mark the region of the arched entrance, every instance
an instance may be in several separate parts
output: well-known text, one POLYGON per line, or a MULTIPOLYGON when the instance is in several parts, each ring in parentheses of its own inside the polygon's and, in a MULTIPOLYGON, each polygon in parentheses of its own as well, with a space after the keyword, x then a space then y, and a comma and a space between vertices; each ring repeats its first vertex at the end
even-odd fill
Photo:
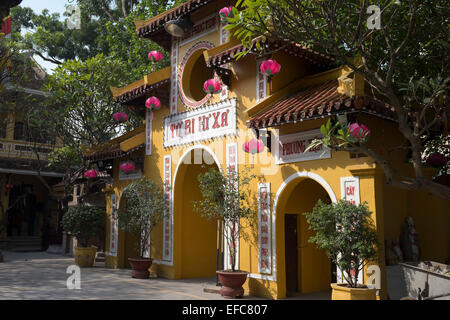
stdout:
POLYGON ((310 212, 319 199, 326 203, 336 202, 334 194, 323 186, 317 180, 306 175, 299 175, 290 178, 279 194, 277 201, 277 206, 276 227, 280 235, 279 240, 279 259, 285 263, 278 263, 278 271, 281 277, 285 279, 285 288, 279 288, 286 291, 286 296, 294 296, 301 293, 309 293, 326 291, 330 291, 330 282, 335 281, 336 269, 324 252, 308 241, 314 233, 310 228, 303 213, 310 212))
POLYGON ((187 151, 183 156, 176 170, 174 184, 174 216, 177 232, 176 237, 180 237, 177 241, 179 248, 178 261, 180 268, 180 278, 194 278, 211 277, 215 276, 216 270, 217 238, 217 221, 211 221, 194 211, 194 202, 202 199, 201 193, 198 180, 198 175, 207 171, 211 168, 221 170, 211 151, 201 147, 196 147, 187 151))
MULTIPOLYGON (((127 268, 132 268, 127 258, 139 258, 139 253, 137 247, 138 241, 141 240, 129 232, 124 231, 119 227, 119 237, 118 235, 119 242, 119 247, 123 248, 123 253, 121 261, 120 260, 117 266, 127 268)), ((123 192, 127 189, 125 188, 120 195, 118 206, 119 210, 123 210, 127 205, 127 201, 125 196, 123 196, 123 192)))

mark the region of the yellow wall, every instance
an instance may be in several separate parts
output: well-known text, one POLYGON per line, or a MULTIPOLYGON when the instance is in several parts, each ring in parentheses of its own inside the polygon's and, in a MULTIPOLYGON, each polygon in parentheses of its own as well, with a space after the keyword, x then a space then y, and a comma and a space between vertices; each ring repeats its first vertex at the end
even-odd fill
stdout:
MULTIPOLYGON (((332 158, 277 165, 267 148, 259 155, 251 157, 242 151, 242 145, 252 134, 246 127, 247 117, 245 111, 256 105, 256 64, 254 56, 248 56, 232 64, 233 73, 230 96, 237 99, 238 127, 239 133, 238 137, 227 137, 198 142, 199 148, 208 148, 217 157, 221 168, 225 170, 226 157, 225 148, 226 143, 238 142, 239 171, 250 166, 263 182, 270 182, 272 217, 275 221, 275 240, 272 244, 272 251, 276 253, 276 262, 273 266, 273 274, 260 275, 258 271, 258 252, 256 231, 243 228, 241 234, 238 268, 252 273, 245 286, 246 291, 255 295, 273 298, 284 298, 286 294, 284 247, 284 213, 299 213, 299 244, 306 246, 299 251, 299 275, 301 292, 308 292, 329 289, 330 266, 327 258, 306 241, 307 236, 311 234, 301 213, 311 209, 319 197, 341 198, 340 177, 360 176, 360 202, 367 202, 382 242, 393 236, 408 212, 415 217, 424 256, 442 260, 449 254, 449 218, 445 214, 445 204, 428 195, 401 191, 386 186, 380 171, 371 159, 362 155, 354 159, 346 152, 332 152, 332 158), (306 177, 295 179, 286 185, 286 180, 300 173, 320 177, 314 182, 306 177), (437 219, 438 226, 433 227, 433 219, 437 219), (279 195, 276 206, 274 199, 279 195)), ((215 274, 210 269, 215 267, 216 225, 194 216, 189 204, 191 200, 198 199, 195 178, 202 169, 194 165, 179 165, 183 154, 195 144, 171 148, 163 148, 163 120, 170 112, 168 107, 154 112, 152 143, 152 155, 145 157, 145 175, 157 183, 162 183, 164 155, 172 155, 171 169, 172 183, 174 190, 174 231, 173 265, 154 263, 151 271, 161 276, 174 279, 215 274), (199 243, 205 244, 200 248, 199 243)), ((397 132, 395 123, 372 116, 363 115, 358 117, 358 122, 364 122, 372 131, 372 137, 368 145, 377 149, 377 145, 395 144, 404 142, 397 132)), ((282 65, 282 72, 273 81, 273 91, 277 90, 297 79, 318 71, 314 68, 282 53, 275 56, 282 65)), ((327 120, 318 119, 279 127, 279 135, 316 129, 327 120)), ((152 259, 161 260, 163 231, 161 225, 152 231, 152 259)), ((219 46, 219 35, 218 31, 179 47, 178 61, 182 60, 187 51, 199 41, 208 41, 219 46)), ((119 256, 115 259, 107 256, 107 264, 116 267, 123 266, 125 240, 122 231, 119 235, 119 256)), ((118 160, 114 163, 115 171, 114 192, 119 196, 128 182, 118 180, 118 160)), ((222 1, 198 11, 197 17, 205 16, 221 8, 222 1)), ((378 264, 382 269, 382 284, 381 297, 385 298, 384 252, 382 248, 378 264)), ((392 156, 396 164, 407 167, 402 153, 394 152, 392 156)), ((248 201, 256 200, 257 182, 250 186, 254 197, 248 201)), ((178 99, 178 113, 187 110, 178 99)), ((105 242, 109 249, 109 234, 105 242)), ((219 100, 217 95, 209 103, 219 100)), ((109 233, 109 221, 106 228, 109 233)))

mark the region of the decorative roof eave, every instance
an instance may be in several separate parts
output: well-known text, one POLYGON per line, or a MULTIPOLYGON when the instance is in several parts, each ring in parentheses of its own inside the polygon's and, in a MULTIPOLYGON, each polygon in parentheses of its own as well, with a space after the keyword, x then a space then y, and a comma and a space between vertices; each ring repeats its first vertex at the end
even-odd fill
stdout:
POLYGON ((260 129, 279 126, 287 124, 327 117, 334 114, 341 114, 359 112, 369 113, 388 120, 396 121, 395 113, 389 106, 372 96, 357 96, 350 97, 345 94, 339 92, 339 82, 336 78, 335 80, 330 80, 318 86, 311 87, 301 91, 296 94, 286 98, 279 100, 268 109, 263 110, 247 122, 247 127, 260 129))
MULTIPOLYGON (((168 48, 166 43, 159 43, 159 41, 152 39, 157 32, 164 31, 164 24, 169 21, 191 13, 196 10, 216 0, 190 0, 172 9, 158 15, 148 20, 136 20, 134 21, 136 28, 137 35, 140 37, 148 38, 153 40, 162 46, 167 50, 168 48)), ((170 36, 166 34, 166 38, 168 38, 170 44, 170 36)))
POLYGON ((109 87, 112 93, 115 101, 121 103, 126 103, 144 95, 144 94, 149 92, 160 87, 169 83, 171 74, 171 68, 170 66, 147 75, 143 78, 133 83, 121 88, 109 87))
MULTIPOLYGON (((271 51, 276 50, 282 50, 290 54, 307 60, 320 67, 330 67, 335 61, 335 59, 293 42, 276 40, 277 39, 270 39, 263 36, 259 36, 252 41, 253 43, 251 49, 252 52, 257 53, 257 44, 264 46, 271 51)), ((235 41, 231 41, 217 48, 213 48, 204 54, 205 60, 208 67, 217 67, 235 60, 234 56, 239 53, 243 52, 247 49, 240 43, 235 41)))
POLYGON ((116 149, 119 149, 116 151, 120 152, 120 145, 121 143, 134 137, 145 131, 145 123, 137 128, 119 137, 115 138, 100 145, 93 146, 89 148, 82 148, 82 153, 84 158, 87 159, 96 153, 104 151, 108 152, 112 152, 116 149))
POLYGON ((85 159, 89 161, 98 161, 111 160, 124 157, 140 149, 144 148, 145 144, 146 143, 143 143, 127 151, 122 151, 120 147, 120 145, 116 145, 107 150, 103 150, 99 151, 87 156, 84 156, 85 159))

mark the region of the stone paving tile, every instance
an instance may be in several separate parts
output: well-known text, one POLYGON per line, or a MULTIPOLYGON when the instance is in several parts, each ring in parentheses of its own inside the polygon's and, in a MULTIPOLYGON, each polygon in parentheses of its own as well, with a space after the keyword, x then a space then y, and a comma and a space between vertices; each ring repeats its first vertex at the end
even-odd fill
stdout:
MULTIPOLYGON (((144 280, 131 278, 129 269, 112 269, 101 267, 81 268, 81 290, 68 290, 66 283, 68 278, 71 274, 66 273, 67 267, 74 264, 73 258, 61 255, 51 254, 44 252, 21 253, 9 252, 4 252, 5 262, 0 264, 0 300, 28 300, 32 299, 45 300, 94 300, 98 299, 107 300, 221 300, 225 299, 218 294, 203 292, 203 288, 208 279, 171 280, 160 278, 153 278, 144 280)), ((243 299, 261 299, 247 296, 243 299)))

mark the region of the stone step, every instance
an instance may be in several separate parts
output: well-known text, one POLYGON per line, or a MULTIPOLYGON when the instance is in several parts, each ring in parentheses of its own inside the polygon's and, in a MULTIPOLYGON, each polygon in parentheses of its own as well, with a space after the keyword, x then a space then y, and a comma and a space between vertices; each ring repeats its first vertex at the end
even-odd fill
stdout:
POLYGON ((42 251, 42 249, 40 245, 38 246, 29 246, 13 247, 8 249, 8 251, 17 252, 29 252, 42 251))
POLYGON ((101 257, 97 257, 96 259, 95 257, 95 262, 104 262, 107 260, 105 258, 101 257))

